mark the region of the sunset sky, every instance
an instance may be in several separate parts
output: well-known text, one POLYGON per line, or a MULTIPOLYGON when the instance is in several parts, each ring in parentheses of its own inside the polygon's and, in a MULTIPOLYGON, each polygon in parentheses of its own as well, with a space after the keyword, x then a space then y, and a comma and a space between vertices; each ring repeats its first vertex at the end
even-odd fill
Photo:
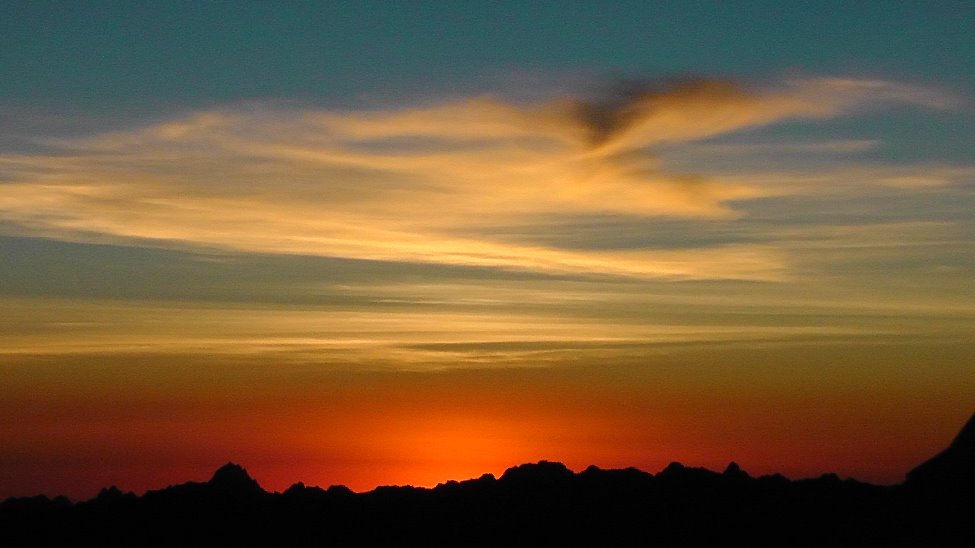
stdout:
POLYGON ((0 3, 0 497, 41 493, 87 499, 111 483, 136 492, 206 477, 227 460, 242 463, 265 488, 281 491, 293 482, 367 490, 382 484, 435 485, 546 458, 574 468, 635 466, 655 473, 671 461, 720 469, 733 459, 749 472, 805 477, 831 472, 879 483, 900 482, 905 472, 945 446, 975 408, 975 9, 971 2, 547 2, 153 3, 9 1, 0 3))

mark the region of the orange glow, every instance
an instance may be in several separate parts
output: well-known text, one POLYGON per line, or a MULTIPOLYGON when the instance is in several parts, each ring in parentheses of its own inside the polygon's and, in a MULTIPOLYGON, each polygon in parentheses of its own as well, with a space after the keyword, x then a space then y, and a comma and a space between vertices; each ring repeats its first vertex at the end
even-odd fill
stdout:
MULTIPOLYGON (((229 460, 244 464, 266 489, 282 490, 299 480, 311 485, 345 484, 360 492, 384 483, 432 486, 444 481, 501 473, 509 466, 542 459, 562 461, 571 468, 635 466, 655 473, 672 460, 715 469, 734 459, 752 474, 781 472, 796 478, 832 471, 875 482, 898 482, 904 472, 945 445, 968 413, 975 384, 969 370, 951 357, 971 350, 962 346, 939 357, 930 353, 929 369, 938 379, 920 384, 906 365, 892 363, 894 352, 877 347, 862 351, 877 356, 872 363, 851 348, 842 349, 849 359, 872 365, 854 368, 775 355, 774 364, 750 366, 753 376, 740 376, 740 369, 709 363, 709 356, 688 354, 671 364, 410 373, 329 371, 312 367, 233 364, 178 362, 171 357, 133 356, 114 364, 94 357, 90 363, 38 362, 2 365, 3 396, 0 400, 0 438, 4 443, 0 497, 44 492, 86 498, 107 484, 140 491, 192 479, 205 481, 216 467, 229 460)), ((724 359, 737 360, 729 349, 724 359)))

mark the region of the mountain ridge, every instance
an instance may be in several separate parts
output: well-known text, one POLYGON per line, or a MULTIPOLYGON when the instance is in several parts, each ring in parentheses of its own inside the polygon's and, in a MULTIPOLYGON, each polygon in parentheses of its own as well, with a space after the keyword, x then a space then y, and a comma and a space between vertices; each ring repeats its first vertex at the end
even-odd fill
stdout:
POLYGON ((743 543, 754 546, 975 546, 975 535, 970 516, 975 514, 975 486, 969 481, 975 464, 971 451, 973 416, 948 448, 911 471, 902 485, 880 486, 827 474, 814 478, 791 480, 778 474, 753 477, 732 461, 722 472, 675 463, 654 474, 634 468, 602 469, 592 465, 576 473, 560 462, 542 461, 509 467, 499 478, 491 474, 460 481, 450 480, 433 487, 383 486, 358 494, 343 486, 317 487, 297 482, 282 492, 266 492, 244 467, 231 461, 217 469, 208 481, 176 484, 138 496, 109 486, 92 499, 74 503, 62 497, 20 497, 0 502, 0 544, 5 546, 91 544, 106 546, 213 546, 359 544, 436 545, 618 545, 711 546, 743 543))

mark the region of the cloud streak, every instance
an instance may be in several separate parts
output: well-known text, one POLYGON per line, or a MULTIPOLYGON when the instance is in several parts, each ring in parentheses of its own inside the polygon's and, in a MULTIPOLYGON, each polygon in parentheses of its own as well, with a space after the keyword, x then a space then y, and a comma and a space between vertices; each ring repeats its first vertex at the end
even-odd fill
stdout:
MULTIPOLYGON (((882 104, 904 103, 933 108, 950 107, 950 99, 928 90, 888 82, 841 79, 789 81, 766 89, 749 89, 728 82, 700 80, 659 88, 633 87, 595 102, 566 97, 535 104, 520 104, 482 97, 416 108, 342 112, 251 104, 208 111, 129 130, 45 143, 53 153, 0 155, 0 220, 8 232, 77 241, 136 241, 166 246, 207 246, 243 251, 475 266, 559 274, 593 274, 645 278, 779 280, 788 276, 789 258, 773 247, 756 244, 732 244, 679 250, 637 246, 631 249, 581 250, 510 241, 498 235, 498 227, 531 225, 534 220, 592 215, 730 220, 742 214, 734 203, 796 191, 739 178, 668 171, 654 151, 662 145, 688 144, 719 135, 789 120, 833 118, 882 104)), ((926 185, 900 178, 890 184, 902 188, 926 185)))

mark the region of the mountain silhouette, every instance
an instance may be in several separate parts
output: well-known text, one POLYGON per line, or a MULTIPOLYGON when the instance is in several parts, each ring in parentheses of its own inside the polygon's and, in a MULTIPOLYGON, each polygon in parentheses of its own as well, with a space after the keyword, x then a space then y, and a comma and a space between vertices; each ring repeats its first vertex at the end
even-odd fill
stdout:
POLYGON ((656 475, 633 468, 605 470, 592 465, 578 474, 559 462, 542 461, 510 467, 498 478, 490 474, 463 481, 447 481, 431 489, 389 486, 358 494, 343 486, 319 487, 296 483, 281 493, 268 493, 238 463, 223 464, 207 482, 188 482, 136 495, 109 486, 91 500, 74 503, 63 497, 19 497, 0 502, 0 546, 321 546, 325 545, 602 546, 975 546, 975 489, 972 484, 975 417, 969 421, 948 448, 910 472, 904 485, 876 486, 826 473, 818 478, 791 480, 779 474, 753 477, 732 461, 722 473, 673 462, 656 475))
POLYGON ((509 468, 501 476, 500 481, 506 484, 520 488, 551 488, 563 485, 575 475, 563 463, 543 461, 533 464, 525 464, 509 468))
POLYGON ((243 496, 264 493, 258 482, 249 476, 245 468, 232 462, 229 462, 216 470, 214 474, 207 484, 210 488, 222 493, 234 495, 243 496))
POLYGON ((928 489, 975 492, 975 414, 973 414, 951 444, 946 449, 920 465, 907 474, 907 485, 923 489, 928 489))

